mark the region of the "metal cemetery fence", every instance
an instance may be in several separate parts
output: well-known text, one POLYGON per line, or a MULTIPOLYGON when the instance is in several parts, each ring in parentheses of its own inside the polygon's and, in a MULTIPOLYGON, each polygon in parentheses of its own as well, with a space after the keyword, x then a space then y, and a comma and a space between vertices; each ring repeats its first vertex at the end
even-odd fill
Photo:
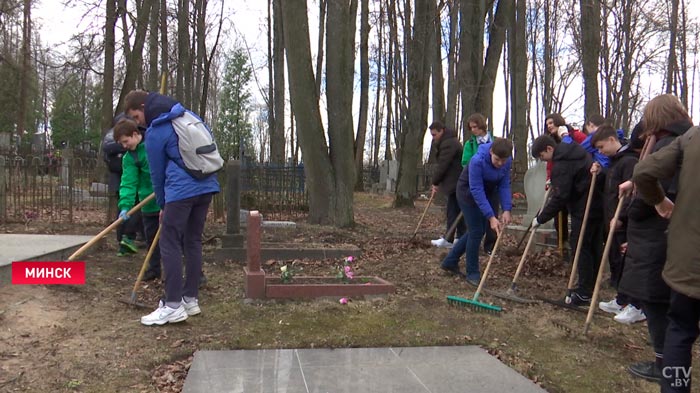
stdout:
MULTIPOLYGON (((115 206, 110 210, 110 204, 116 204, 116 200, 110 201, 106 186, 103 181, 105 171, 99 158, 77 156, 69 158, 44 155, 0 156, 0 223, 12 223, 81 224, 103 225, 112 221, 116 216, 115 206)), ((243 208, 260 210, 269 219, 287 219, 304 217, 308 209, 308 197, 305 189, 303 167, 276 167, 264 165, 260 166, 244 166, 242 170, 241 199, 243 208)), ((223 192, 215 196, 212 206, 213 219, 225 218, 225 172, 219 174, 223 192)))

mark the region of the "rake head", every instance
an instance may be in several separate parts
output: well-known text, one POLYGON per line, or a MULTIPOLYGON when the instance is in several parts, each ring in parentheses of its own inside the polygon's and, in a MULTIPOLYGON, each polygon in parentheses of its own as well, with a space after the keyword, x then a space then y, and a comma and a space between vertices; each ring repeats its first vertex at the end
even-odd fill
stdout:
POLYGON ((497 314, 503 311, 501 307, 476 301, 477 300, 468 299, 456 296, 447 296, 448 305, 449 304, 462 307, 468 307, 473 309, 478 312, 483 312, 497 314))

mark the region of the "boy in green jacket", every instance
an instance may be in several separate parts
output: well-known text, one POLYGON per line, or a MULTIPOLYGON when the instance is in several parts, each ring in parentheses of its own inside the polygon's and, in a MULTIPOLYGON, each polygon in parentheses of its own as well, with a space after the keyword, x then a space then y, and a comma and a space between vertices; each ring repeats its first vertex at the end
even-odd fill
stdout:
MULTIPOLYGON (((126 222, 129 218, 127 212, 140 200, 144 199, 153 193, 153 189, 143 136, 139 130, 136 121, 126 118, 119 121, 114 128, 114 139, 124 147, 128 152, 122 156, 122 172, 118 204, 120 211, 119 217, 123 218, 126 222)), ((148 248, 150 248, 158 229, 160 209, 154 198, 142 208, 142 220, 148 248)), ((158 246, 156 245, 147 269, 142 280, 149 281, 161 277, 160 251, 158 246)))

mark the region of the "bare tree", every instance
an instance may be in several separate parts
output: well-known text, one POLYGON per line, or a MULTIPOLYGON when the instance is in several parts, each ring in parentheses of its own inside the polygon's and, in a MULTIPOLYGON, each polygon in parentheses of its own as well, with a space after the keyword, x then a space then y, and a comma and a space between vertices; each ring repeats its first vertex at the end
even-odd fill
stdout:
POLYGON ((584 93, 584 115, 586 119, 591 115, 596 114, 600 114, 600 108, 598 78, 599 63, 601 44, 600 29, 601 19, 600 0, 580 0, 581 36, 581 50, 580 55, 583 73, 584 93))
POLYGON ((408 64, 408 108, 404 130, 401 134, 399 164, 396 194, 394 204, 396 206, 413 206, 413 201, 416 191, 416 169, 422 158, 423 139, 427 125, 428 99, 428 91, 430 72, 430 57, 428 51, 430 47, 430 36, 429 31, 432 27, 432 16, 428 2, 434 0, 416 0, 413 29, 410 35, 410 40, 406 43, 408 64))
POLYGON ((322 123, 311 58, 306 0, 284 0, 281 4, 285 42, 292 42, 296 44, 285 46, 290 79, 290 95, 298 127, 298 137, 304 159, 304 166, 309 192, 309 221, 313 223, 324 223, 345 226, 353 224, 352 189, 355 180, 352 150, 347 148, 353 144, 353 133, 351 111, 353 80, 355 16, 358 2, 329 2, 328 7, 327 59, 329 128, 327 145, 322 123))
POLYGON ((369 81, 370 77, 369 66, 369 33, 370 29, 369 20, 369 0, 360 0, 361 5, 360 40, 360 110, 355 141, 354 157, 355 161, 355 171, 356 175, 355 190, 360 191, 364 189, 362 172, 367 128, 367 118, 369 102, 369 81))
POLYGON ((272 68, 273 77, 272 82, 273 89, 272 110, 268 115, 272 117, 273 121, 270 127, 270 158, 272 163, 283 164, 285 160, 285 77, 285 62, 284 58, 285 44, 283 26, 283 19, 281 16, 281 2, 284 0, 272 0, 273 6, 273 41, 272 68))

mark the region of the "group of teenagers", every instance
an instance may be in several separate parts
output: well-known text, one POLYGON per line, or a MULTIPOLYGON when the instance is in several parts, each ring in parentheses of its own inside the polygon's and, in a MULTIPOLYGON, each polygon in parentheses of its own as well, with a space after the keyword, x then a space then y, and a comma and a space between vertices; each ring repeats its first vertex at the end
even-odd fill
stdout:
POLYGON ((134 234, 140 231, 144 234, 147 247, 154 250, 143 280, 163 279, 165 292, 155 311, 140 318, 143 325, 160 325, 180 322, 201 313, 198 296, 201 283, 205 280, 202 270, 202 236, 207 215, 213 195, 221 191, 216 174, 202 178, 197 178, 188 172, 178 146, 179 139, 171 120, 188 113, 202 121, 199 117, 172 98, 161 94, 136 89, 127 94, 124 101, 124 112, 115 117, 113 127, 107 133, 102 147, 105 159, 111 173, 110 188, 117 191, 119 217, 124 221, 117 234, 120 247, 118 256, 135 253, 138 249, 134 243, 134 234), (129 215, 130 209, 154 193, 156 197, 145 204, 137 214, 129 215), (184 258, 184 279, 183 274, 183 254, 184 258))
MULTIPOLYGON (((628 365, 631 375, 660 383, 662 392, 689 392, 693 345, 700 332, 700 211, 693 199, 700 195, 700 181, 695 180, 694 171, 700 168, 700 127, 694 127, 687 110, 676 96, 665 94, 651 99, 645 107, 641 121, 634 127, 628 138, 598 114, 587 118, 583 132, 567 124, 562 116, 556 113, 546 116, 544 133, 533 141, 530 151, 533 157, 547 162, 546 200, 531 224, 532 230, 553 219, 561 220, 561 236, 568 236, 571 256, 581 241, 577 270, 578 282, 570 297, 572 304, 578 306, 590 305, 607 235, 611 231, 609 248, 610 284, 617 292, 615 298, 596 305, 603 311, 615 314, 617 322, 632 323, 646 319, 654 354, 654 360, 628 365), (571 231, 566 228, 570 215, 571 231)), ((455 132, 436 121, 429 128, 433 138, 432 154, 437 165, 432 177, 433 193, 440 191, 447 196, 447 228, 452 227, 461 210, 465 223, 456 223, 456 242, 444 237, 432 243, 451 248, 440 267, 451 274, 463 275, 458 265, 462 255, 466 253, 466 282, 475 287, 480 281, 479 251, 485 232, 490 231, 493 239, 511 222, 512 196, 510 184, 513 145, 509 140, 489 136, 483 115, 473 114, 467 122, 471 135, 462 147, 455 132)), ((489 254, 494 241, 484 240, 484 251, 489 254)))

